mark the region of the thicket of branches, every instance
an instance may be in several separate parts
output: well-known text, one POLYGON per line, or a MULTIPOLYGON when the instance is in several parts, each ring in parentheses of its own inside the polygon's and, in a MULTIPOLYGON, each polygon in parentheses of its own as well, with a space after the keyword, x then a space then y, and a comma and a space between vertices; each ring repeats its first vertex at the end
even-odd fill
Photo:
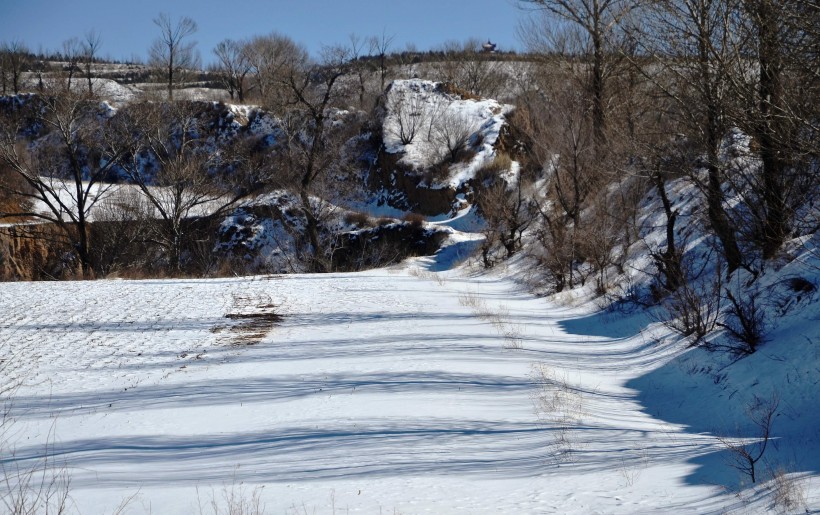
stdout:
MULTIPOLYGON (((527 154, 542 179, 531 205, 534 241, 529 249, 549 287, 557 291, 584 283, 593 276, 600 293, 609 289, 608 272, 620 272, 629 249, 640 242, 636 202, 645 195, 656 198, 657 213, 665 225, 665 242, 647 248, 654 261, 655 284, 644 302, 665 302, 672 324, 701 343, 718 324, 731 334, 733 352, 752 353, 765 338, 760 297, 749 286, 706 285, 704 268, 729 277, 742 268, 754 278, 779 256, 786 240, 817 232, 816 204, 818 190, 820 78, 817 70, 820 12, 812 2, 776 2, 768 0, 672 0, 660 2, 632 2, 624 0, 520 0, 521 5, 534 11, 520 31, 532 52, 544 56, 543 65, 533 65, 512 119, 527 141, 527 154), (712 258, 696 265, 686 259, 688 224, 703 223, 711 236, 712 258), (677 192, 682 184, 694 185, 704 208, 689 214, 682 222, 677 192)), ((514 198, 516 188, 508 188, 508 198, 514 198)))

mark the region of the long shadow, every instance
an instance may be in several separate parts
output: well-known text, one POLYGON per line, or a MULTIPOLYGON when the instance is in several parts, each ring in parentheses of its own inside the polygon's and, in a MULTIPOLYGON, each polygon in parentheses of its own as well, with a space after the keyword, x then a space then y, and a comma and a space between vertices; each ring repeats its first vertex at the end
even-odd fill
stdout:
MULTIPOLYGON (((371 419, 323 427, 311 425, 231 433, 209 433, 193 436, 146 435, 109 437, 64 441, 50 449, 54 463, 68 463, 72 469, 72 486, 106 487, 121 484, 157 485, 172 481, 180 484, 207 481, 221 481, 235 473, 238 480, 259 482, 302 481, 454 474, 492 479, 542 476, 556 457, 553 443, 561 430, 532 423, 513 423, 499 420, 431 419, 410 418, 399 422, 389 419, 371 419), (93 472, 102 467, 108 470, 104 477, 93 472), (111 465, 116 465, 122 471, 113 473, 111 465)), ((577 450, 573 451, 572 473, 610 471, 613 462, 635 467, 643 459, 638 451, 629 447, 629 443, 648 435, 639 431, 594 425, 574 428, 579 437, 577 450)), ((652 449, 654 460, 665 462, 708 451, 708 445, 700 440, 681 442, 652 449)), ((17 448, 14 456, 0 460, 0 464, 22 469, 42 458, 42 446, 17 448)))
POLYGON ((143 333, 160 332, 172 330, 183 331, 207 331, 215 326, 229 322, 223 317, 216 318, 176 319, 146 320, 99 322, 44 323, 26 324, 15 324, 15 329, 22 331, 57 331, 89 333, 94 332, 129 333, 143 333))
MULTIPOLYGON (((208 434, 186 437, 163 435, 108 437, 65 441, 52 448, 52 461, 69 463, 72 470, 72 487, 107 487, 123 483, 149 485, 223 480, 235 471, 239 480, 260 482, 305 481, 359 477, 370 478, 407 476, 426 474, 446 475, 453 474, 481 476, 491 478, 529 477, 541 473, 548 457, 546 439, 551 430, 532 424, 481 420, 438 419, 430 421, 414 421, 397 424, 388 420, 364 420, 355 425, 341 425, 326 427, 304 426, 229 434, 208 434), (112 465, 122 466, 123 472, 97 476, 93 469, 112 465)), ((42 447, 18 448, 13 457, 0 459, 0 465, 23 469, 41 459, 42 447)))
MULTIPOLYGON (((706 377, 700 370, 692 370, 693 364, 715 363, 721 355, 700 349, 691 349, 644 374, 627 382, 625 386, 637 392, 637 399, 646 413, 657 419, 681 426, 689 435, 713 435, 726 437, 754 439, 759 437, 760 431, 734 398, 738 392, 732 388, 702 383, 706 377)), ((677 456, 696 466, 685 478, 686 483, 692 485, 717 485, 734 490, 748 485, 749 480, 732 467, 733 460, 738 457, 718 442, 699 450, 689 449, 677 456)), ((599 312, 584 317, 560 321, 559 326, 569 334, 626 339, 640 334, 654 319, 647 313, 642 311, 631 313, 615 313, 599 312)), ((778 441, 778 437, 791 438, 805 435, 790 435, 787 428, 778 433, 778 419, 773 422, 774 439, 765 453, 770 463, 788 463, 793 470, 817 472, 820 468, 820 457, 814 452, 796 458, 793 445, 778 441)), ((627 352, 642 356, 651 350, 652 341, 645 345, 627 352)), ((623 363, 624 353, 619 352, 616 361, 623 363)), ((761 461, 757 472, 762 474, 765 466, 761 461)), ((607 351, 606 358, 616 357, 607 351)), ((685 345, 680 340, 674 345, 685 345)))
POLYGON ((340 325, 367 323, 391 323, 405 321, 421 324, 426 322, 443 321, 449 322, 466 320, 481 323, 480 319, 471 313, 456 314, 448 312, 406 312, 382 311, 366 313, 356 312, 331 312, 324 311, 313 313, 288 313, 283 327, 296 326, 317 326, 340 325))
POLYGON ((653 321, 649 315, 642 312, 631 313, 627 314, 615 312, 600 311, 584 317, 562 320, 558 324, 563 330, 570 334, 618 339, 629 338, 638 334, 653 321))
MULTIPOLYGON (((751 370, 772 371, 763 350, 743 360, 752 360, 747 363, 732 360, 718 352, 709 352, 701 348, 691 349, 643 375, 627 382, 625 386, 638 392, 637 398, 643 407, 643 411, 658 419, 683 426, 687 433, 713 435, 721 437, 746 439, 753 447, 761 436, 761 429, 754 422, 741 398, 745 394, 755 394, 757 382, 749 387, 753 390, 742 392, 715 369, 722 367, 723 375, 728 368, 742 365, 751 370)), ((817 473, 820 469, 820 443, 817 431, 820 421, 819 413, 793 413, 787 402, 781 402, 771 426, 772 438, 762 459, 757 466, 758 474, 762 477, 767 464, 785 465, 791 472, 808 472, 817 473), (792 419, 799 416, 803 422, 797 424, 790 423, 792 419)), ((697 466, 686 479, 689 485, 720 485, 733 489, 749 485, 749 479, 734 469, 731 464, 739 456, 728 451, 726 446, 718 443, 719 450, 707 453, 688 461, 697 466)), ((774 378, 760 378, 764 380, 758 392, 765 397, 769 389, 778 385, 767 384, 774 378)), ((738 378, 741 383, 748 372, 740 371, 738 378)))
POLYGON ((11 415, 31 417, 49 417, 61 414, 75 415, 89 413, 126 411, 260 403, 275 401, 285 401, 313 396, 352 395, 365 395, 373 393, 405 393, 424 392, 440 394, 458 392, 469 394, 508 394, 531 390, 534 385, 529 380, 507 376, 449 373, 434 371, 422 372, 400 372, 361 374, 330 374, 320 378, 297 376, 284 376, 246 379, 195 381, 182 384, 143 386, 126 390, 114 390, 44 396, 20 396, 16 398, 11 415))
POLYGON ((480 245, 480 241, 464 241, 455 243, 441 249, 430 259, 426 260, 426 269, 431 272, 441 272, 449 270, 459 263, 473 254, 476 248, 480 245))
POLYGON ((380 336, 337 338, 326 340, 289 340, 284 343, 277 341, 275 335, 254 347, 252 352, 236 354, 236 347, 227 346, 206 348, 202 359, 195 359, 191 353, 192 359, 181 360, 178 351, 144 353, 142 357, 147 360, 128 364, 112 364, 108 366, 119 371, 133 370, 138 371, 178 367, 184 364, 188 366, 210 366, 215 359, 228 359, 231 364, 272 362, 281 364, 288 361, 299 361, 392 356, 399 358, 406 356, 442 356, 463 355, 465 359, 499 359, 504 351, 496 335, 454 334, 427 334, 421 340, 419 334, 408 333, 380 336))

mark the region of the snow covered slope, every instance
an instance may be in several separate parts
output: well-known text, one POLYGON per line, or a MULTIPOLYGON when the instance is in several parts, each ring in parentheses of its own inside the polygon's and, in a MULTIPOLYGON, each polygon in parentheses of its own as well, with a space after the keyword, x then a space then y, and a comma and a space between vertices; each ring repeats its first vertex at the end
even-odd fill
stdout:
POLYGON ((481 165, 493 159, 495 153, 493 149, 505 120, 505 115, 512 107, 491 99, 465 99, 447 92, 443 84, 425 80, 394 80, 386 93, 387 112, 384 121, 384 143, 387 153, 401 154, 400 163, 418 170, 433 166, 446 159, 448 142, 453 143, 460 132, 466 136, 466 142, 475 152, 469 159, 448 165, 446 174, 429 186, 457 188, 466 181, 472 179, 481 165))

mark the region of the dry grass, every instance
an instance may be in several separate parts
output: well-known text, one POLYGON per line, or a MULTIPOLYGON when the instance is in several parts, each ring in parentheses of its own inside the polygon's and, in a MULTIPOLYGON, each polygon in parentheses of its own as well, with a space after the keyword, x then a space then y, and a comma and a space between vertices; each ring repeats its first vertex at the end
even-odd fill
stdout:
POLYGON ((476 294, 472 292, 468 292, 459 296, 460 305, 470 308, 476 316, 490 323, 504 340, 504 348, 509 349, 518 350, 523 349, 523 332, 520 326, 509 323, 509 312, 504 306, 500 306, 496 311, 491 310, 483 300, 476 294))
POLYGON ((436 273, 432 272, 415 267, 409 271, 410 275, 423 280, 435 281, 439 286, 443 286, 445 284, 445 280, 441 274, 436 273))
POLYGON ((768 485, 771 491, 772 505, 773 511, 780 513, 808 513, 808 501, 806 492, 801 480, 797 477, 788 474, 784 468, 780 467, 771 472, 771 478, 768 485))
POLYGON ((412 227, 416 228, 420 228, 424 225, 425 221, 425 217, 423 215, 416 213, 406 213, 402 218, 403 221, 408 223, 412 227))
POLYGON ((498 152, 492 161, 484 163, 476 172, 475 176, 480 182, 484 182, 486 180, 494 180, 499 174, 509 172, 512 168, 513 162, 510 156, 503 152, 498 152))
POLYGON ((210 498, 204 505, 197 487, 198 506, 200 515, 210 514, 217 515, 261 515, 265 513, 265 507, 261 498, 264 486, 258 486, 251 488, 242 482, 238 482, 234 476, 233 482, 224 485, 218 495, 212 488, 210 494, 210 498))
POLYGON ((555 430, 551 432, 556 460, 560 462, 569 462, 573 460, 573 452, 578 449, 579 445, 573 438, 573 429, 579 425, 585 413, 584 404, 584 399, 579 388, 572 385, 565 373, 560 373, 543 364, 535 364, 532 370, 532 379, 539 387, 532 399, 536 413, 540 420, 555 430))

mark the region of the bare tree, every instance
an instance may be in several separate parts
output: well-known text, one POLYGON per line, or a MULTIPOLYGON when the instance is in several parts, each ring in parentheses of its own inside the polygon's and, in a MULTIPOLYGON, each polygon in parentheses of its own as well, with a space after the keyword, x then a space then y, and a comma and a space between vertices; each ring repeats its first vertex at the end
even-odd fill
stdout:
MULTIPOLYGON (((576 91, 565 79, 572 72, 560 71, 537 77, 539 88, 520 97, 520 106, 515 114, 516 126, 527 138, 531 162, 540 168, 544 180, 533 205, 538 221, 535 233, 537 243, 529 252, 544 269, 548 278, 557 290, 574 286, 577 278, 583 284, 587 277, 578 273, 578 267, 586 261, 585 244, 590 238, 599 220, 588 220, 593 215, 598 216, 609 212, 594 208, 594 204, 609 201, 601 187, 618 172, 619 155, 614 141, 605 149, 596 145, 592 118, 588 114, 588 102, 583 92, 576 91)), ((597 254, 600 262, 608 261, 602 253, 597 254)))
POLYGON ((187 238, 192 218, 218 215, 256 191, 266 182, 262 175, 267 169, 254 162, 254 167, 246 167, 238 155, 225 159, 224 148, 211 148, 203 135, 206 129, 203 113, 199 112, 195 103, 175 102, 162 104, 144 103, 132 105, 118 115, 115 129, 109 139, 110 148, 121 148, 124 156, 120 165, 131 182, 137 186, 153 210, 153 218, 158 220, 153 241, 165 251, 169 269, 176 274, 183 268, 183 251, 190 242, 187 238))
POLYGON ((299 74, 306 67, 309 60, 307 50, 288 37, 275 32, 268 35, 254 37, 244 45, 244 53, 249 62, 253 76, 253 85, 260 102, 270 108, 280 112, 290 101, 290 86, 282 88, 283 82, 287 83, 288 77, 299 74))
POLYGON ((511 163, 510 158, 497 157, 494 163, 477 174, 477 179, 481 182, 477 186, 475 192, 479 209, 486 222, 486 227, 484 231, 485 241, 482 245, 482 255, 483 265, 488 268, 494 264, 493 253, 497 242, 503 249, 505 258, 510 258, 523 247, 523 234, 533 221, 531 201, 521 177, 515 178, 512 185, 496 174, 510 172, 508 167, 511 163))
POLYGON ((339 153, 345 133, 345 124, 334 123, 330 110, 334 102, 343 94, 339 81, 349 70, 350 50, 340 47, 324 48, 322 63, 305 68, 291 67, 291 72, 283 81, 282 85, 288 89, 293 101, 288 117, 287 165, 297 177, 298 190, 301 207, 306 223, 305 229, 310 246, 310 264, 313 271, 324 272, 331 270, 325 255, 327 249, 320 234, 320 208, 314 196, 318 188, 339 163, 339 153))
POLYGON ((167 83, 168 99, 173 101, 173 91, 177 85, 185 81, 187 72, 199 67, 199 57, 196 48, 196 42, 188 40, 197 30, 197 24, 192 18, 182 17, 174 23, 168 14, 162 13, 153 20, 154 24, 160 29, 160 35, 153 43, 149 49, 149 61, 152 66, 159 70, 167 83))
POLYGON ((2 81, 4 95, 10 85, 13 94, 20 93, 22 74, 27 65, 29 57, 29 51, 25 44, 18 40, 13 41, 5 43, 0 48, 0 64, 2 64, 2 81))
POLYGON ((758 176, 750 178, 754 185, 755 195, 747 203, 751 209, 757 224, 755 238, 759 243, 763 258, 769 259, 775 256, 792 231, 798 206, 811 201, 809 195, 816 194, 818 163, 817 141, 820 130, 817 123, 820 76, 817 71, 818 47, 817 24, 820 18, 816 2, 780 2, 769 0, 745 0, 740 3, 737 30, 743 38, 744 45, 737 50, 752 57, 754 65, 750 73, 735 76, 738 84, 732 92, 745 100, 736 120, 739 126, 754 136, 761 164, 758 176))
POLYGON ((66 91, 70 92, 74 75, 78 70, 83 51, 81 42, 78 38, 74 37, 63 42, 62 47, 62 54, 65 62, 64 66, 65 78, 66 79, 65 86, 66 91))
POLYGON ((369 39, 370 54, 378 58, 380 85, 379 91, 381 92, 385 91, 387 75, 388 75, 389 69, 387 65, 387 54, 395 36, 389 36, 384 32, 379 36, 374 36, 369 39))
POLYGON ((637 0, 519 0, 519 4, 545 10, 561 20, 568 22, 578 29, 585 35, 589 45, 589 52, 592 62, 589 83, 589 91, 592 98, 592 117, 596 141, 600 143, 605 142, 606 128, 607 79, 611 69, 611 57, 616 54, 612 53, 613 34, 622 20, 637 4, 637 0))
POLYGON ((82 62, 88 87, 88 95, 93 96, 92 66, 101 45, 101 37, 96 31, 92 30, 86 32, 82 45, 82 62))
POLYGON ((433 127, 434 139, 438 146, 451 163, 455 163, 468 142, 474 131, 471 121, 459 112, 450 108, 445 110, 435 119, 433 127))
POLYGON ((0 159, 19 180, 2 184, 6 187, 12 186, 9 193, 32 202, 26 211, 0 214, 4 217, 24 216, 37 218, 53 223, 60 228, 73 244, 78 256, 83 276, 91 275, 92 269, 89 235, 89 214, 94 205, 108 194, 111 185, 104 182, 120 161, 121 153, 99 151, 109 120, 98 120, 96 106, 71 93, 65 93, 33 98, 23 109, 28 112, 15 112, 3 123, 0 135, 0 159), (18 137, 25 121, 32 119, 46 128, 48 135, 36 146, 26 147, 18 137), (41 205, 40 209, 34 209, 33 201, 41 205))
POLYGON ((240 103, 244 103, 246 90, 246 80, 249 73, 251 72, 252 66, 245 48, 246 42, 225 39, 219 43, 214 49, 214 53, 218 59, 218 71, 223 84, 230 95, 232 101, 235 95, 240 103))
POLYGON ((411 144, 426 122, 426 111, 427 107, 420 92, 404 92, 406 91, 395 92, 387 91, 389 101, 387 106, 388 112, 392 114, 392 120, 393 124, 387 128, 390 135, 397 138, 404 145, 411 144))
POLYGON ((726 211, 723 187, 726 180, 725 165, 720 155, 721 147, 731 122, 729 117, 735 101, 728 91, 732 75, 738 73, 738 66, 733 21, 738 4, 733 1, 699 0, 670 1, 648 3, 643 13, 644 28, 638 42, 643 55, 652 55, 663 73, 657 73, 658 66, 648 68, 643 61, 633 60, 633 64, 675 105, 671 113, 702 154, 707 174, 706 181, 700 179, 692 161, 690 176, 705 194, 711 228, 720 241, 729 274, 744 264, 734 228, 726 211))
POLYGON ((746 413, 755 430, 754 441, 740 441, 736 439, 724 437, 717 437, 730 453, 730 466, 749 476, 753 484, 757 481, 756 465, 764 455, 772 435, 772 426, 778 411, 780 400, 778 394, 774 393, 768 398, 761 398, 755 395, 752 400, 746 407, 746 413))
POLYGON ((355 76, 357 83, 358 108, 365 109, 365 99, 368 89, 368 82, 371 72, 371 68, 368 62, 365 58, 364 51, 367 41, 353 33, 348 36, 350 55, 350 72, 355 76))

